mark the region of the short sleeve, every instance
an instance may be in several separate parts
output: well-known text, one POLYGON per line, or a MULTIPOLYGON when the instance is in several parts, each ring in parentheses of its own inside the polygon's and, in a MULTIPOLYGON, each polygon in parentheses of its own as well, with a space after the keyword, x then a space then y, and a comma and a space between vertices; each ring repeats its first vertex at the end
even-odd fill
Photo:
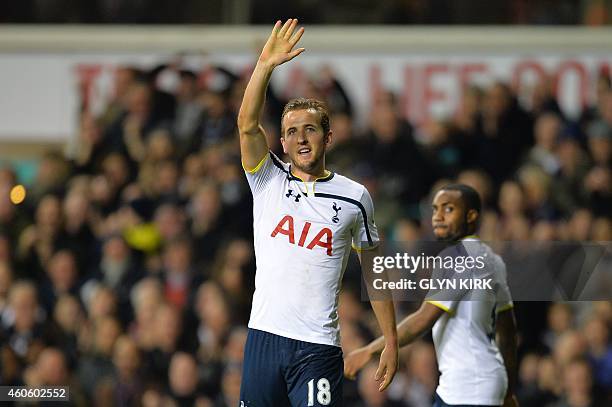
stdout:
POLYGON ((500 275, 502 276, 498 284, 496 295, 496 312, 498 313, 514 308, 510 290, 507 282, 505 266, 502 261, 501 267, 501 271, 500 275))
MULTIPOLYGON (((438 287, 430 289, 425 298, 425 301, 447 312, 452 315, 455 314, 459 302, 466 299, 466 295, 470 290, 466 288, 462 288, 459 280, 463 278, 472 278, 470 269, 460 273, 451 268, 446 268, 441 265, 434 267, 430 279, 437 282, 442 281, 448 282, 449 286, 444 288, 438 287), (454 285, 449 284, 454 283, 454 285)), ((465 257, 467 253, 465 247, 461 244, 456 244, 446 248, 437 255, 442 260, 465 257)))
POLYGON ((254 197, 266 188, 274 177, 279 176, 284 176, 286 173, 282 162, 274 153, 270 152, 265 155, 255 168, 249 170, 243 166, 248 183, 254 197))
POLYGON ((363 192, 358 204, 359 210, 352 232, 353 240, 353 248, 358 251, 372 249, 378 246, 379 242, 378 233, 374 218, 374 207, 372 199, 366 188, 363 188, 363 192))
POLYGON ((428 299, 424 301, 435 306, 439 308, 452 315, 455 314, 457 301, 450 301, 436 300, 428 299))
MULTIPOLYGON (((426 296, 425 301, 439 308, 452 315, 455 314, 458 303, 465 293, 454 290, 430 289, 426 296)), ((435 267, 430 278, 435 281, 444 280, 449 280, 454 278, 453 273, 443 269, 435 267)))

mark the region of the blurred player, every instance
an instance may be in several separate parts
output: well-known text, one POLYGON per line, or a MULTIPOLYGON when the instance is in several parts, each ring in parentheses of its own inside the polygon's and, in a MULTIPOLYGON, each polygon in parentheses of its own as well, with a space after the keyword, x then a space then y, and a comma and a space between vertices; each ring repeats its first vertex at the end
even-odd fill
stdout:
MULTIPOLYGON (((433 200, 432 224, 435 236, 439 240, 459 243, 471 257, 484 256, 484 274, 495 281, 493 292, 488 292, 477 301, 468 301, 469 291, 452 301, 432 300, 431 293, 418 310, 400 322, 397 329, 400 346, 405 346, 421 336, 433 327, 433 338, 441 377, 436 392, 435 407, 452 406, 513 406, 517 404, 513 394, 516 374, 516 328, 512 302, 506 280, 505 263, 488 246, 473 235, 477 229, 481 208, 480 198, 475 190, 463 184, 453 184, 438 190, 433 200)), ((373 356, 381 350, 384 343, 380 338, 346 356, 345 361, 345 375, 352 378, 373 356)))
MULTIPOLYGON (((245 352, 241 390, 241 407, 304 406, 342 406, 343 360, 339 337, 337 306, 341 280, 353 242, 360 249, 375 248, 378 239, 377 230, 373 220, 373 205, 369 194, 364 186, 325 169, 325 151, 332 138, 327 110, 321 102, 311 99, 295 99, 286 104, 281 121, 281 144, 291 163, 284 163, 268 149, 265 131, 260 123, 267 86, 274 68, 298 56, 304 48, 293 49, 304 33, 303 28, 296 30, 297 20, 289 19, 283 24, 278 20, 265 45, 246 89, 238 118, 242 162, 254 199, 254 238, 257 267, 254 295, 245 352)), ((372 305, 383 333, 379 367, 376 375, 382 391, 389 385, 397 369, 398 357, 395 318, 392 301, 373 301, 372 305)))

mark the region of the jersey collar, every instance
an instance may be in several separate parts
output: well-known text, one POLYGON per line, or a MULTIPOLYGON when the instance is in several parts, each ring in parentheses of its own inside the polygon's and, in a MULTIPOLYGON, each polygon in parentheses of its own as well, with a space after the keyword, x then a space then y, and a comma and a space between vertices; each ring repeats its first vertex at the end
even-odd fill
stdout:
POLYGON ((473 235, 469 235, 464 237, 460 239, 461 241, 472 240, 480 240, 479 236, 478 236, 474 234, 473 235))
MULTIPOLYGON (((330 180, 335 176, 334 172, 327 170, 325 170, 325 175, 316 178, 311 182, 325 182, 330 180)), ((295 180, 303 182, 305 182, 304 180, 297 176, 292 173, 291 169, 291 165, 289 165, 289 174, 288 174, 291 180, 295 180)))

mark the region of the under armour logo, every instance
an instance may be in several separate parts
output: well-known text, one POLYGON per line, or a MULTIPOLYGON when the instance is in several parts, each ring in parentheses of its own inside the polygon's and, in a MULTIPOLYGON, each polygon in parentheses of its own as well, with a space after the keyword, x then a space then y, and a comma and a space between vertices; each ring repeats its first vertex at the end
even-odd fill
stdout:
POLYGON ((297 195, 293 195, 293 190, 291 189, 289 189, 285 196, 288 197, 288 198, 293 196, 295 201, 295 202, 299 202, 299 200, 301 196, 298 192, 297 195))
POLYGON ((333 204, 332 208, 335 212, 335 214, 332 218, 332 222, 334 223, 338 223, 339 221, 338 213, 341 209, 341 207, 337 207, 337 206, 336 202, 333 202, 333 204))

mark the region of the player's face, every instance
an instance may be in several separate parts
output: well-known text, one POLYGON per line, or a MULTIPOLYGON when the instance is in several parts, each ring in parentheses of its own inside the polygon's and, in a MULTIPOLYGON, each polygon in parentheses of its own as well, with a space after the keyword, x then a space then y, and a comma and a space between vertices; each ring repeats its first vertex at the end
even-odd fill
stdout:
POLYGON ((462 200, 460 191, 448 191, 442 190, 435 195, 432 206, 433 211, 432 216, 432 225, 434 234, 438 240, 448 241, 452 241, 456 240, 467 235, 467 223, 465 206, 462 200))
POLYGON ((331 141, 331 132, 325 135, 320 123, 320 115, 316 110, 310 109, 298 110, 288 112, 283 119, 283 134, 281 141, 284 152, 289 155, 292 165, 304 172, 309 173, 317 169, 322 162, 327 144, 331 141))

